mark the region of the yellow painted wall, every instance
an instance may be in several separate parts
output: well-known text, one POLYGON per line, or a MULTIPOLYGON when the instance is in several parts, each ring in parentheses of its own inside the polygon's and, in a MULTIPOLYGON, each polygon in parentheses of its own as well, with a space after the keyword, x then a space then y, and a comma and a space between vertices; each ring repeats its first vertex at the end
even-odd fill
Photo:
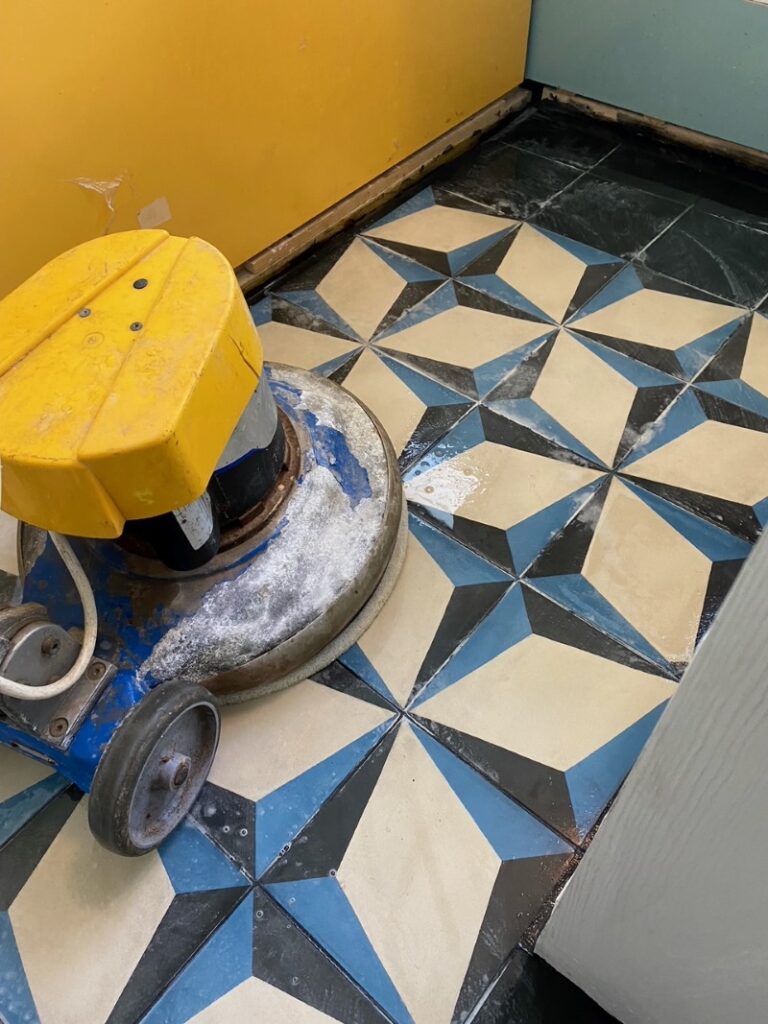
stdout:
POLYGON ((175 0, 1 0, 0 21, 0 296, 56 253, 98 233, 136 227, 139 210, 165 196, 173 217, 165 226, 176 234, 205 236, 237 265, 515 86, 523 79, 530 0, 175 0), (114 194, 114 216, 100 195, 75 183, 78 178, 97 182, 123 179, 114 194))

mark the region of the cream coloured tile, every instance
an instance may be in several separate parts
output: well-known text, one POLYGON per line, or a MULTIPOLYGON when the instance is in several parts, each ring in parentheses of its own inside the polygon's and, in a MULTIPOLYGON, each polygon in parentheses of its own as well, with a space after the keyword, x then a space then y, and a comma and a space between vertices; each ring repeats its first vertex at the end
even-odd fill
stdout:
POLYGON ((311 369, 347 353, 351 354, 359 349, 359 345, 324 334, 287 324, 273 321, 258 326, 258 331, 264 351, 265 361, 283 363, 305 369, 311 369))
POLYGON ((9 748, 0 746, 0 802, 7 800, 45 778, 53 774, 53 769, 9 748))
POLYGON ((284 1024, 326 1024, 336 1019, 300 1001, 259 979, 252 977, 240 984, 190 1019, 188 1024, 284 1024))
POLYGON ((408 726, 404 722, 340 867, 338 878, 370 940, 416 1024, 449 1024, 501 862, 408 726))
POLYGON ((768 495, 768 434, 714 421, 707 421, 627 466, 627 472, 641 477, 752 506, 768 495))
POLYGON ((139 859, 127 859, 105 851, 91 836, 87 821, 87 799, 83 799, 56 837, 10 908, 10 919, 41 1024, 104 1024, 174 896, 173 889, 157 852, 153 852, 139 859))
POLYGON ((547 333, 547 325, 464 306, 456 306, 381 340, 382 345, 403 353, 424 357, 472 369, 498 358, 547 333))
POLYGON ((747 384, 763 394, 768 395, 768 319, 755 313, 751 327, 745 357, 741 373, 741 379, 747 384))
POLYGON ((707 557, 655 513, 620 481, 613 480, 581 573, 664 657, 673 662, 686 661, 692 655, 709 579, 711 564, 707 557))
POLYGON ((670 697, 676 688, 671 682, 538 635, 531 635, 419 706, 419 714, 564 772, 584 759, 670 697))
POLYGON ((439 205, 435 205, 400 218, 366 233, 371 237, 434 250, 447 253, 475 242, 513 226, 517 222, 504 218, 439 205))
POLYGON ((401 454, 419 423, 426 409, 424 404, 371 350, 365 350, 361 355, 344 381, 344 387, 362 401, 378 418, 387 432, 397 455, 401 454))
POLYGON ((561 330, 530 397, 579 440, 608 466, 612 466, 636 393, 634 386, 565 331, 561 330))
POLYGON ((395 698, 402 704, 407 701, 424 658, 428 651, 454 589, 452 583, 414 536, 410 533, 404 567, 391 597, 358 643, 395 698))
POLYGON ((735 308, 692 298, 644 289, 574 322, 572 326, 577 330, 586 330, 669 350, 674 350, 742 316, 742 311, 735 308))
POLYGON ((222 730, 219 748, 209 776, 210 781, 255 802, 314 766, 385 721, 391 714, 377 706, 345 695, 310 679, 285 690, 251 701, 225 707, 222 712, 222 730))
POLYGON ((355 239, 315 289, 319 295, 348 324, 366 341, 371 336, 382 319, 398 297, 405 286, 403 279, 385 262, 381 259, 360 239, 355 239))
POLYGON ((496 272, 497 276, 518 291, 554 320, 562 320, 579 285, 585 269, 585 264, 572 254, 529 225, 524 223, 496 272))
POLYGON ((601 472, 491 442, 485 442, 406 481, 406 495, 410 500, 501 529, 507 529, 599 478, 601 472))

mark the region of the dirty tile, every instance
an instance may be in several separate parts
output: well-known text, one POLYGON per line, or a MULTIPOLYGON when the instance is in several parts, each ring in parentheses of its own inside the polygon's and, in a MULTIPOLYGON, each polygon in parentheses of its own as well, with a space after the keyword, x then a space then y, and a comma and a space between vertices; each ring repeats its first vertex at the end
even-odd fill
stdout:
POLYGON ((494 214, 486 208, 475 204, 457 201, 457 197, 438 188, 428 187, 366 229, 365 236, 398 253, 447 276, 458 273, 469 262, 516 226, 518 222, 494 214))
POLYGON ((512 582, 510 574, 491 564, 415 515, 411 515, 409 540, 404 568, 392 596, 378 617, 360 639, 340 660, 345 669, 355 673, 392 705, 406 708, 412 697, 457 648, 510 587, 512 582), (397 644, 392 643, 392 636, 400 638, 397 644))
POLYGON ((621 145, 600 164, 600 173, 650 192, 675 199, 709 213, 759 229, 768 230, 768 174, 739 162, 702 150, 691 149, 651 135, 635 133, 623 139, 621 145))
POLYGON ((768 318, 756 313, 752 318, 748 318, 731 336, 695 379, 696 388, 728 407, 728 414, 733 421, 747 426, 760 423, 760 418, 768 417, 768 318))
POLYGON ((291 1024, 324 1024, 331 1021, 353 1022, 361 1024, 387 1024, 388 1018, 260 887, 245 896, 226 920, 170 980, 165 990, 141 1022, 146 1024, 223 1024, 243 1020, 285 1021, 291 1024))
POLYGON ((607 478, 527 571, 526 579, 537 590, 671 675, 679 675, 691 657, 698 638, 702 635, 750 548, 749 542, 711 523, 704 518, 669 501, 631 478, 607 478))
POLYGON ((692 379, 740 326, 747 314, 745 310, 728 304, 712 296, 639 266, 629 266, 615 277, 568 321, 569 328, 610 348, 658 370, 684 380, 692 379))
POLYGON ((689 211, 649 247, 644 256, 644 263, 653 269, 737 304, 753 307, 763 299, 768 291, 768 234, 703 212, 697 209, 689 211))
POLYGON ((450 748, 571 841, 582 842, 628 772, 676 685, 664 671, 526 585, 517 584, 508 592, 467 641, 423 689, 412 706, 412 714, 450 748))
POLYGON ((359 341, 303 308, 276 296, 270 295, 251 306, 251 312, 263 347, 265 360, 314 370, 325 375, 330 374, 360 349, 359 341))
POLYGON ((385 353, 474 400, 483 396, 520 362, 536 343, 552 331, 552 325, 459 281, 448 281, 428 298, 414 307, 386 331, 375 338, 376 351, 385 353))
POLYGON ((659 423, 643 437, 622 464, 621 471, 650 491, 695 513, 749 541, 755 541, 768 519, 768 418, 725 402, 695 385, 682 394, 659 423))
MULTIPOLYGON (((529 953, 555 897, 643 746, 768 517, 768 323, 768 298, 760 294, 768 223, 765 179, 756 173, 548 106, 517 119, 413 194, 313 252, 250 303, 267 359, 313 369, 348 389, 376 413, 397 451, 411 510, 405 564, 392 596, 357 644, 312 679, 260 700, 226 708, 218 757, 190 817, 158 851, 134 861, 112 857, 95 844, 87 828, 87 799, 46 766, 0 749, 0 1018, 12 1024, 223 1024, 252 1018, 296 1024, 534 1024, 608 1024, 604 1014, 529 953), (62 921, 73 955, 60 957, 62 921)), ((14 523, 1 530, 11 557, 14 523)))
POLYGON ((405 364, 371 348, 365 348, 328 376, 362 401, 378 418, 387 432, 403 468, 409 465, 432 445, 472 407, 472 400, 467 395, 420 372, 405 364))
MULTIPOLYGON (((194 903, 194 931, 203 938, 231 910, 248 883, 235 867, 191 826, 183 826, 160 853, 156 852, 129 862, 103 850, 89 834, 86 799, 75 805, 64 792, 34 819, 36 825, 55 815, 57 830, 42 853, 28 863, 25 884, 10 900, 6 913, 12 939, 39 1017, 50 1024, 71 1024, 85 1020, 128 1020, 116 1006, 138 973, 149 981, 143 962, 145 949, 175 919, 194 903), (60 956, 59 923, 65 919, 78 939, 65 959, 60 956), (72 969, 77 971, 78 985, 66 983, 72 969)), ((152 971, 170 978, 184 945, 167 943, 156 951, 152 971)), ((11 844, 25 841, 28 825, 11 844)), ((0 857, 9 857, 8 845, 0 851, 0 857)), ((178 922, 171 934, 178 935, 178 922)))
POLYGON ((610 1016, 571 982, 538 957, 532 955, 523 949, 516 949, 474 1020, 475 1024, 566 1024, 619 1024, 610 1016))
POLYGON ((495 140, 513 144, 516 148, 578 168, 587 169, 601 161, 617 147, 619 140, 610 127, 592 119, 569 115, 563 116, 556 111, 535 112, 531 115, 517 120, 496 135, 495 140))
POLYGON ((521 573, 594 490, 604 471, 601 467, 540 432, 528 423, 516 422, 483 406, 473 411, 405 474, 405 495, 430 518, 462 542, 509 571, 521 573), (523 479, 526 486, 515 485, 523 479))
POLYGON ((420 727, 403 720, 314 818, 300 838, 263 880, 266 890, 393 1019, 402 1024, 460 1019, 470 1011, 494 974, 518 942, 541 903, 552 892, 573 858, 571 847, 420 727))
POLYGON ((506 235, 465 267, 460 276, 462 281, 492 297, 508 303, 525 314, 554 323, 561 323, 582 306, 614 275, 624 266, 623 261, 585 245, 524 223, 519 229, 506 235))
POLYGON ((7 841, 56 795, 66 788, 67 782, 49 767, 8 748, 0 748, 0 848, 7 841))
POLYGON ((484 399, 487 407, 520 423, 534 426, 537 432, 605 468, 614 468, 633 446, 646 427, 658 418, 684 387, 681 381, 586 336, 563 330, 533 351, 484 399), (599 404, 595 402, 595 394, 600 396, 599 404))
POLYGON ((439 286, 444 279, 444 274, 376 244, 373 240, 356 237, 344 245, 343 249, 337 246, 317 257, 306 267, 279 282, 272 295, 286 300, 335 329, 336 333, 351 341, 364 342, 370 339, 377 329, 397 318, 401 312, 439 286))
POLYGON ((478 202, 506 216, 525 218, 530 216, 546 202, 573 183, 580 174, 581 170, 492 140, 453 165, 439 176, 440 184, 447 190, 478 202))
POLYGON ((534 224, 623 258, 630 258, 636 255, 674 221, 686 208, 683 203, 651 193, 603 176, 599 170, 589 172, 532 216, 534 224))

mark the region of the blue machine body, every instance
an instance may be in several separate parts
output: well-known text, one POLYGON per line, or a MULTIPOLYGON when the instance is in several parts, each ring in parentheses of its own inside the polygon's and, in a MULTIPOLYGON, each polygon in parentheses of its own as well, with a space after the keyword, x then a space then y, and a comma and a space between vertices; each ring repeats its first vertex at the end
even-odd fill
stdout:
MULTIPOLYGON (((100 624, 95 655, 118 667, 65 750, 0 719, 0 742, 54 765, 63 775, 87 792, 105 747, 126 716, 159 681, 141 668, 164 636, 199 606, 201 593, 208 593, 245 573, 270 544, 277 542, 284 525, 285 514, 279 513, 265 538, 258 534, 253 545, 239 545, 201 569, 165 581, 176 594, 193 580, 196 596, 187 610, 183 600, 152 604, 158 579, 137 575, 129 554, 113 541, 73 540, 73 546, 92 585, 100 624)), ((333 426, 323 424, 305 403, 301 386, 272 374, 272 389, 277 403, 312 442, 312 463, 329 469, 353 506, 372 495, 368 472, 354 454, 344 434, 333 426)), ((24 580, 23 602, 36 602, 46 607, 51 621, 67 629, 83 627, 81 604, 73 582, 48 536, 43 548, 24 580)), ((307 467, 305 463, 294 484, 295 489, 303 487, 307 467)))

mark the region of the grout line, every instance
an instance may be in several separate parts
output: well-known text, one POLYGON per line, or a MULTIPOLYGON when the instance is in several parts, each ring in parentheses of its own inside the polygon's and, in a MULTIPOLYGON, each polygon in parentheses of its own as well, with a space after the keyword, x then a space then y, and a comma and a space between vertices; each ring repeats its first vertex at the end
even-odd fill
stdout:
MULTIPOLYGON (((467 756, 448 746, 426 725, 414 719, 415 712, 406 711, 403 716, 415 727, 421 730, 437 742, 456 758, 474 771, 487 783, 507 798, 509 802, 515 805, 531 817, 549 833, 553 834, 563 841, 569 849, 563 852, 571 856, 580 852, 580 847, 571 839, 567 837, 555 826, 544 818, 521 800, 504 789, 499 783, 495 781, 467 756)), ((474 628, 457 650, 461 649, 471 636, 475 633, 474 628)), ((502 595, 493 607, 495 608, 505 595, 502 595)), ((424 721, 432 721, 424 716, 424 721)), ((455 731, 461 731, 453 727, 455 731)))
MULTIPOLYGON (((719 304, 741 311, 743 315, 747 315, 753 311, 753 308, 726 298, 708 290, 677 278, 667 273, 655 270, 640 260, 637 265, 642 268, 658 276, 695 291, 702 293, 702 295, 715 301, 719 304)), ((634 264, 637 258, 633 257, 627 264, 634 264)), ((690 299, 690 295, 682 297, 690 299)), ((693 297, 695 302, 697 297, 693 297)))
POLYGON ((695 201, 688 205, 653 238, 636 253, 632 257, 630 263, 640 259, 652 245, 674 226, 687 214, 692 210, 695 205, 695 201))

